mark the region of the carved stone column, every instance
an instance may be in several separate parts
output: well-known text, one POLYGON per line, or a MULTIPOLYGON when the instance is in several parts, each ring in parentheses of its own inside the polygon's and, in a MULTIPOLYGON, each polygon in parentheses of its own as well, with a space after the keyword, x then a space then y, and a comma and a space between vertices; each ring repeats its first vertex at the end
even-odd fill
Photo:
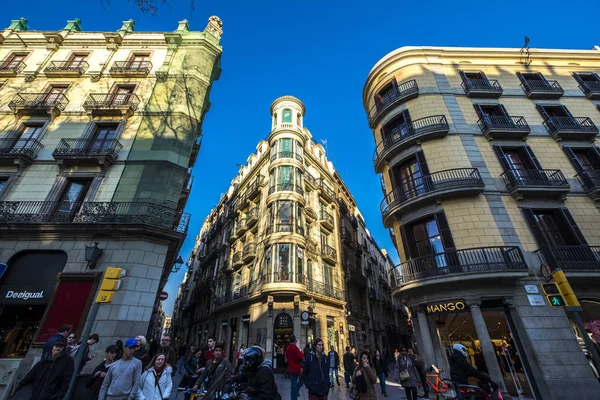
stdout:
POLYGON ((433 343, 430 333, 429 325, 425 311, 422 307, 417 313, 418 321, 418 327, 419 333, 421 337, 421 341, 423 348, 421 349, 422 355, 426 365, 430 365, 435 361, 433 343))
POLYGON ((266 341, 265 355, 265 359, 272 359, 273 355, 273 338, 274 334, 273 305, 274 301, 273 296, 267 296, 267 304, 268 308, 267 313, 266 341))
POLYGON ((473 321, 480 344, 484 359, 490 376, 500 387, 503 393, 506 392, 502 371, 498 363, 496 354, 484 319, 480 307, 480 300, 467 300, 472 316, 473 321))
POLYGON ((294 299, 294 312, 293 316, 294 320, 294 324, 293 333, 296 337, 298 341, 297 344, 302 349, 304 345, 302 338, 301 325, 300 312, 300 296, 295 294, 294 299))

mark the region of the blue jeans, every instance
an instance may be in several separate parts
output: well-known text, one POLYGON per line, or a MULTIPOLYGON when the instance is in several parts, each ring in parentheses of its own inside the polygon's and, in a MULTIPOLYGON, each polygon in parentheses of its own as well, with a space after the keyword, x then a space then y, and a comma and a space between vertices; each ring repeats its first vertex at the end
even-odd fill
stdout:
POLYGON ((351 379, 352 375, 352 371, 346 371, 348 370, 344 371, 344 376, 347 389, 348 388, 350 387, 351 379))
POLYGON ((329 370, 329 374, 331 386, 335 385, 334 384, 334 374, 337 381, 338 379, 339 381, 338 369, 336 368, 331 368, 330 366, 329 370))
POLYGON ((291 400, 297 400, 297 396, 304 383, 303 379, 301 378, 300 374, 289 374, 289 378, 291 383, 291 400), (299 379, 299 384, 298 382, 299 379))
POLYGON ((386 380, 385 373, 383 372, 381 372, 379 377, 381 389, 382 393, 385 394, 386 392, 386 380))

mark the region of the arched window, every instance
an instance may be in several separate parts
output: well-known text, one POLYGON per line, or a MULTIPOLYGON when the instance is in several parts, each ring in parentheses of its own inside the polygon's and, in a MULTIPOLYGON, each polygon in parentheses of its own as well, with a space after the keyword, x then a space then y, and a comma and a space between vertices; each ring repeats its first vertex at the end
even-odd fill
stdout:
POLYGON ((292 123, 292 111, 289 109, 284 109, 282 113, 282 122, 285 123, 292 123))

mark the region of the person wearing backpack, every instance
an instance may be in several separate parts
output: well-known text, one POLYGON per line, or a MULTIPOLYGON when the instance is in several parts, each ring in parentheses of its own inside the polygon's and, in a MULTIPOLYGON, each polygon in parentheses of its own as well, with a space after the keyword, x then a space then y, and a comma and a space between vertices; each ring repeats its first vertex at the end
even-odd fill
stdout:
POLYGON ((314 348, 313 350, 304 361, 303 374, 304 383, 308 390, 309 400, 326 400, 327 398, 330 387, 329 376, 329 362, 328 358, 324 353, 324 342, 320 339, 316 339, 314 342, 314 348))
POLYGON ((366 350, 361 353, 359 364, 355 368, 352 378, 353 383, 351 397, 356 400, 377 400, 377 396, 375 388, 375 385, 377 381, 377 375, 375 369, 369 364, 369 354, 366 350))
POLYGON ((172 368, 166 361, 166 354, 160 353, 153 358, 145 372, 141 376, 139 380, 139 385, 136 398, 140 400, 162 400, 169 399, 172 389, 172 368))

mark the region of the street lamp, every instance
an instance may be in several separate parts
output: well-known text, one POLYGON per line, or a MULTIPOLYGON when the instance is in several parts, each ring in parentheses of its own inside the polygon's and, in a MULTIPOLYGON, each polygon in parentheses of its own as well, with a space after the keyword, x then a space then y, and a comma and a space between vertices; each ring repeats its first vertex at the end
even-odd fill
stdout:
POLYGON ((89 269, 94 269, 98 260, 104 251, 98 247, 99 242, 95 242, 95 246, 85 246, 85 261, 87 261, 87 265, 89 269))
POLYGON ((184 263, 184 262, 181 256, 179 254, 179 256, 175 262, 175 265, 172 271, 172 273, 176 273, 179 272, 179 271, 184 263))
POLYGON ((308 307, 311 312, 316 308, 316 300, 315 302, 314 298, 311 298, 309 302, 309 306, 308 307))

